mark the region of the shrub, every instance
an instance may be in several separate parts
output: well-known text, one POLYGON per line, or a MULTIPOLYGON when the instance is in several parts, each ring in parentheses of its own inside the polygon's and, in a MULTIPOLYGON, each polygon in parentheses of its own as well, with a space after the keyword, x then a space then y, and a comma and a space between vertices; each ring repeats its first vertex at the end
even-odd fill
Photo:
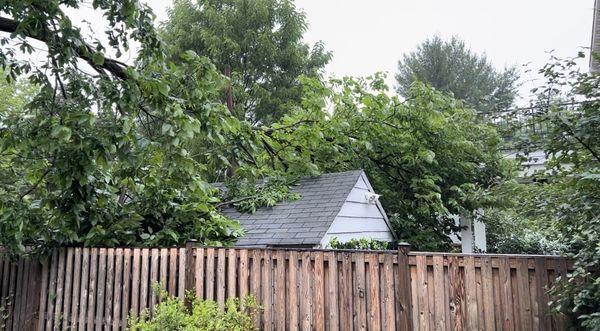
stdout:
POLYGON ((363 238, 359 239, 352 239, 347 242, 343 243, 338 240, 337 237, 333 237, 330 241, 327 246, 333 249, 347 249, 370 250, 383 250, 394 249, 394 248, 391 242, 389 242, 373 239, 367 239, 363 238))
POLYGON ((135 318, 130 317, 129 326, 131 331, 236 331, 258 330, 253 326, 253 318, 260 308, 251 296, 241 299, 237 298, 233 299, 228 299, 225 304, 225 309, 221 309, 215 301, 207 300, 200 300, 188 293, 188 298, 191 302, 191 308, 186 307, 182 299, 170 296, 163 290, 159 290, 161 296, 166 298, 156 306, 151 317, 147 310, 142 313, 139 318, 135 318))

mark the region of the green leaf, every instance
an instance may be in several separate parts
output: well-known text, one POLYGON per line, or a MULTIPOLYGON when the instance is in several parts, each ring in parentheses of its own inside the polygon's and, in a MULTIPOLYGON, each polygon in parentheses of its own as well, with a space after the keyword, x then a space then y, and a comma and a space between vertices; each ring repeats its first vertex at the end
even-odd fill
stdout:
POLYGON ((165 83, 160 82, 158 86, 159 91, 162 95, 167 96, 169 95, 170 87, 165 83))
POLYGON ((102 66, 104 63, 104 56, 103 54, 99 52, 95 52, 92 57, 93 63, 97 65, 102 66))

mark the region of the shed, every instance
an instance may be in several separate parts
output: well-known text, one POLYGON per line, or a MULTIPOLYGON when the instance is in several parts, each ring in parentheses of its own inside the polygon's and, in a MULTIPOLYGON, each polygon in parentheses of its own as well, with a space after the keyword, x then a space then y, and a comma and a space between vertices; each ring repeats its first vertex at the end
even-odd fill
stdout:
POLYGON ((279 247, 297 247, 324 248, 334 236, 342 243, 351 239, 368 238, 385 241, 393 241, 395 238, 386 214, 365 173, 361 170, 325 174, 320 176, 303 178, 295 185, 291 187, 291 191, 299 194, 300 198, 293 201, 281 202, 272 207, 261 207, 254 213, 241 213, 233 208, 223 210, 224 215, 239 221, 246 231, 245 235, 237 241, 236 246, 279 247))

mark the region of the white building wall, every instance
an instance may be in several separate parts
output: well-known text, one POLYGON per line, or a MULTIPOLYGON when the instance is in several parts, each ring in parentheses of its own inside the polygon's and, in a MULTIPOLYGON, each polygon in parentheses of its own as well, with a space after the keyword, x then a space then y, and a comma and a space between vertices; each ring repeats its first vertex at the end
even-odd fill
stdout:
POLYGON ((385 241, 393 241, 394 238, 387 222, 387 218, 379 202, 369 204, 368 199, 374 192, 370 184, 363 173, 348 196, 344 204, 324 237, 321 241, 321 247, 326 247, 332 238, 335 237, 341 242, 346 242, 352 239, 358 239, 367 238, 385 241))

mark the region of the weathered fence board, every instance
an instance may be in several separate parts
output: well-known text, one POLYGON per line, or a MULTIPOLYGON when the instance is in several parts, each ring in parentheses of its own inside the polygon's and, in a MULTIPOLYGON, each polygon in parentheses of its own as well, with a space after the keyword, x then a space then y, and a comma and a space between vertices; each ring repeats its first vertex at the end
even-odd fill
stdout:
POLYGON ((263 308, 254 323, 262 330, 469 330, 473 329, 498 330, 563 330, 568 323, 564 316, 549 315, 547 303, 550 299, 546 290, 558 276, 564 276, 571 266, 563 257, 472 255, 391 251, 352 251, 221 248, 188 246, 184 248, 66 248, 57 250, 46 260, 40 262, 26 258, 11 261, 0 252, 0 312, 5 312, 6 318, 0 319, 0 330, 83 330, 102 329, 125 330, 127 317, 153 307, 162 299, 152 286, 158 282, 172 295, 183 297, 186 290, 194 292, 198 298, 216 300, 222 307, 228 298, 252 294, 263 308))

